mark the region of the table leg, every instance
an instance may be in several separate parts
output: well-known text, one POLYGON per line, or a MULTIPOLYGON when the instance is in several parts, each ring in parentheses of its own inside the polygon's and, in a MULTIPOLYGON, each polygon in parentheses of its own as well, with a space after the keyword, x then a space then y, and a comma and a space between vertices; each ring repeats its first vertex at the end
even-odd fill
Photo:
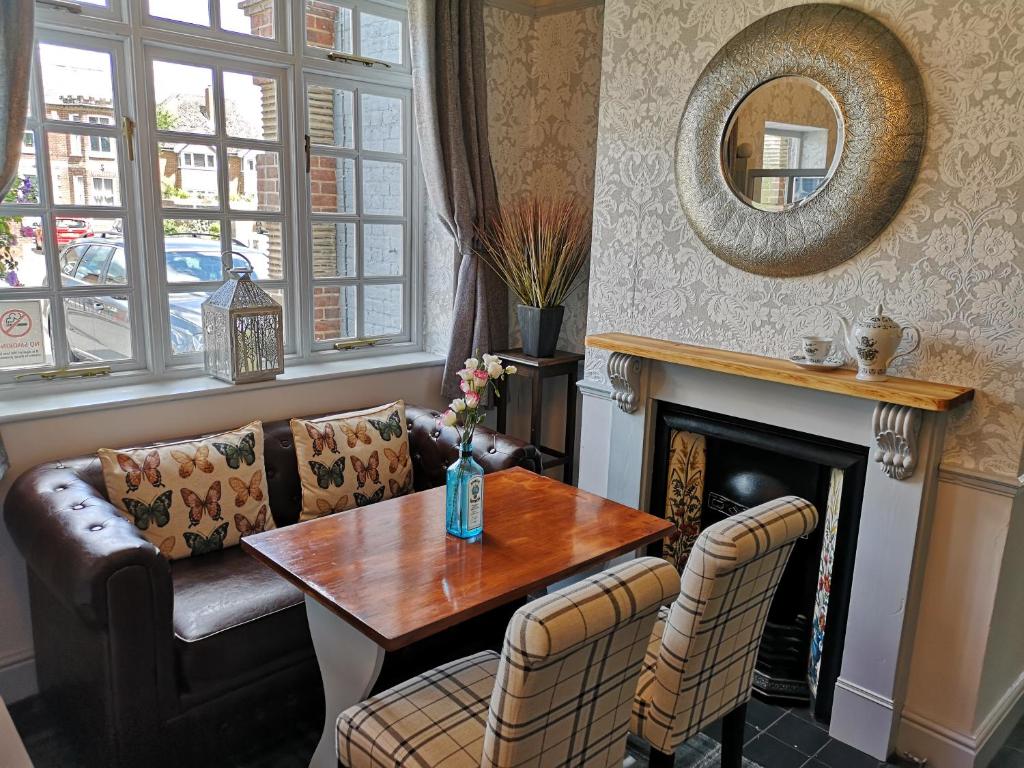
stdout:
POLYGON ((380 673, 385 651, 360 631, 307 595, 305 602, 310 631, 322 678, 326 705, 324 730, 310 764, 310 768, 337 768, 336 719, 342 711, 366 698, 380 673))

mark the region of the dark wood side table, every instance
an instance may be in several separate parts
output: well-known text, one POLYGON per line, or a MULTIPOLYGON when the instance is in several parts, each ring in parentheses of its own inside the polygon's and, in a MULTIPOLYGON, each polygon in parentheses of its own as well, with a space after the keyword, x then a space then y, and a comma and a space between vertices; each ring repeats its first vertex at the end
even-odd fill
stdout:
MULTIPOLYGON (((563 482, 572 485, 575 448, 576 414, 576 379, 579 362, 584 359, 584 355, 558 350, 553 357, 547 358, 532 357, 523 353, 521 348, 498 353, 505 365, 516 365, 519 375, 530 380, 531 392, 530 442, 542 453, 542 469, 563 466, 563 482), (567 376, 567 387, 564 449, 558 450, 543 446, 541 442, 543 384, 546 379, 567 376)), ((505 432, 507 421, 507 397, 501 397, 497 403, 497 432, 505 432)))

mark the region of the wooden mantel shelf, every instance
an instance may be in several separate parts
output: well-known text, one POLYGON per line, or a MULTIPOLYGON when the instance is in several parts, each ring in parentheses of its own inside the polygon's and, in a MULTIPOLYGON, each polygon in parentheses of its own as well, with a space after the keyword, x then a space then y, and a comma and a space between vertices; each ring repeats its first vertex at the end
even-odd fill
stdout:
POLYGON ((605 333, 587 336, 586 347, 621 353, 631 356, 822 391, 931 411, 948 411, 974 399, 974 390, 970 388, 895 377, 883 382, 871 382, 856 380, 856 371, 844 369, 828 372, 815 372, 801 369, 790 361, 621 333, 605 333))

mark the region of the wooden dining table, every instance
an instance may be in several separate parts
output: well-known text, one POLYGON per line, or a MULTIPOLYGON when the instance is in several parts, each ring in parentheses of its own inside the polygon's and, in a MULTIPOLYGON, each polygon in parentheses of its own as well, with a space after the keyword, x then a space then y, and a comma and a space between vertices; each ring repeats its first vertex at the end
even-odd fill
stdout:
POLYGON ((242 548, 302 590, 325 693, 326 713, 324 730, 310 766, 336 766, 335 719, 344 709, 365 699, 377 679, 385 653, 403 647, 661 539, 673 529, 670 522, 517 467, 484 476, 484 533, 476 540, 461 540, 445 533, 445 488, 437 488, 242 538, 242 548))

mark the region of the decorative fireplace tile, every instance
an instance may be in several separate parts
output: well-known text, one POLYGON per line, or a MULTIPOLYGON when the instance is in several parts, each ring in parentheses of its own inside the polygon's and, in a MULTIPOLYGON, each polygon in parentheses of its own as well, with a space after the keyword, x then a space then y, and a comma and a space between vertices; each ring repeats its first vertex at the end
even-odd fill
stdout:
POLYGON ((675 523, 676 529, 666 542, 663 556, 681 572, 699 534, 701 526, 701 513, 706 463, 706 441, 703 435, 679 430, 673 432, 670 444, 668 482, 666 493, 665 517, 675 523))
POLYGON ((812 697, 817 697, 817 686, 826 627, 828 606, 831 589, 831 580, 843 487, 844 471, 834 467, 832 471, 826 512, 825 516, 819 573, 815 602, 808 670, 808 681, 812 697))

